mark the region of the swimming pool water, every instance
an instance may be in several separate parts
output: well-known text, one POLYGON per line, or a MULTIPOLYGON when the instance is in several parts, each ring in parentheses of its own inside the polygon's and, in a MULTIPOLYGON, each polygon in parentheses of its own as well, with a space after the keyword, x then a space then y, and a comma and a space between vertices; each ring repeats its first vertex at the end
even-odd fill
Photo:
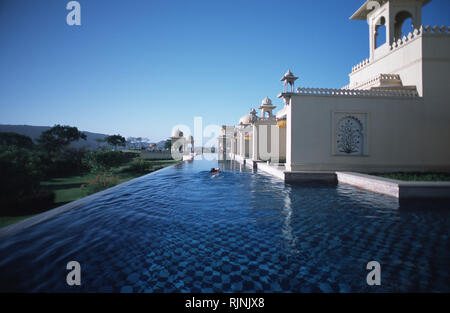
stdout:
POLYGON ((449 207, 436 209, 427 204, 412 206, 399 206, 397 199, 357 189, 347 185, 306 184, 299 185, 288 184, 264 174, 254 173, 238 164, 196 160, 171 167, 154 173, 85 204, 10 236, 0 238, 0 291, 53 292, 408 292, 450 292, 450 274, 449 207), (81 264, 81 286, 67 286, 66 281, 66 264, 73 259, 81 264), (374 260, 381 264, 381 286, 370 286, 366 284, 367 263, 374 260), (212 176, 207 170, 218 165, 223 168, 219 175, 212 176))

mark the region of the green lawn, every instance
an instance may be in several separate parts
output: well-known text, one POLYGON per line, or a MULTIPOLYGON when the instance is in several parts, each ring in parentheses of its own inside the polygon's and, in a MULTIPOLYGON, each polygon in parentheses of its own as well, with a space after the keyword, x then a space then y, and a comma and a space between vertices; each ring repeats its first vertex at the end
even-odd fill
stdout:
POLYGON ((385 174, 375 174, 373 175, 391 179, 392 179, 404 181, 425 181, 429 182, 436 181, 450 181, 450 174, 444 173, 387 173, 385 174))
MULTIPOLYGON (((90 173, 85 175, 61 178, 56 178, 46 181, 41 182, 41 186, 54 192, 55 192, 55 198, 54 205, 48 209, 51 209, 82 198, 88 195, 81 187, 82 185, 86 184, 96 176, 90 173)), ((137 173, 130 170, 131 161, 119 167, 112 169, 111 173, 119 178, 118 183, 122 183, 149 173, 163 168, 172 165, 179 163, 179 161, 169 160, 146 160, 144 161, 150 165, 150 171, 143 173, 137 173)), ((26 215, 28 216, 6 217, 0 217, 0 228, 20 221, 33 215, 26 215)))
MULTIPOLYGON (((75 200, 80 199, 87 195, 81 188, 82 185, 87 183, 94 178, 95 175, 91 174, 85 174, 87 175, 62 178, 57 178, 47 181, 41 183, 41 185, 55 192, 55 207, 62 205, 75 200)), ((178 163, 178 161, 170 160, 146 160, 146 162, 150 163, 152 168, 151 170, 145 173, 139 173, 128 171, 129 166, 131 162, 116 168, 112 169, 112 174, 119 177, 119 184, 141 176, 174 164, 178 163)))
POLYGON ((64 204, 81 198, 85 196, 81 189, 81 185, 86 184, 93 175, 92 174, 88 174, 83 176, 78 176, 63 178, 55 178, 48 181, 41 182, 41 186, 43 186, 47 189, 51 190, 55 192, 55 207, 64 204))

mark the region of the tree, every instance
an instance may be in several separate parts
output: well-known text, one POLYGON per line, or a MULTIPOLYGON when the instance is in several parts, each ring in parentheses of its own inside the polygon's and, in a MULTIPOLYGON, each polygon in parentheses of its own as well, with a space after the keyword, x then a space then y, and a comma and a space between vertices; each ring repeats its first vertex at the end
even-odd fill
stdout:
POLYGON ((165 142, 164 147, 165 148, 169 150, 170 150, 172 145, 172 141, 169 139, 168 138, 165 142))
POLYGON ((77 141, 81 139, 86 140, 87 136, 78 130, 77 127, 55 125, 55 126, 43 132, 37 141, 47 152, 60 152, 72 142, 77 141))
POLYGON ((0 132, 0 145, 3 146, 14 146, 19 148, 30 149, 33 147, 33 142, 31 138, 27 136, 12 132, 0 132))
POLYGON ((119 135, 114 135, 108 136, 103 140, 106 142, 117 149, 117 146, 125 146, 126 142, 126 139, 120 135, 118 134, 119 135))

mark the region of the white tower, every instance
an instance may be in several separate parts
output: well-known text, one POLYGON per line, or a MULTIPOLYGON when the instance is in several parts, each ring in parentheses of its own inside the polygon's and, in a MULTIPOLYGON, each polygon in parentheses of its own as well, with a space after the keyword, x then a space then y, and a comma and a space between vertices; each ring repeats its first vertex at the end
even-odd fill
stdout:
POLYGON ((388 52, 391 45, 403 37, 409 34, 402 34, 402 29, 406 21, 411 20, 411 25, 408 25, 408 32, 411 32, 422 25, 422 7, 432 0, 368 0, 349 18, 352 20, 367 20, 369 25, 370 43, 370 60, 379 58, 388 52))
POLYGON ((186 139, 186 142, 189 146, 190 144, 190 152, 193 153, 194 153, 194 141, 193 136, 189 135, 186 139))
POLYGON ((268 118, 272 118, 273 114, 272 115, 272 110, 276 108, 276 106, 272 105, 272 102, 270 98, 268 97, 266 97, 262 102, 259 108, 261 111, 261 116, 263 119, 266 118, 266 113, 268 113, 268 118))
POLYGON ((284 93, 291 92, 291 93, 295 92, 294 89, 294 84, 298 77, 295 77, 289 68, 288 70, 280 80, 281 81, 283 81, 284 89, 284 93), (289 83, 290 87, 290 91, 287 90, 287 86, 289 83))
POLYGON ((182 131, 178 129, 174 129, 176 130, 173 130, 172 135, 170 138, 172 143, 171 145, 171 149, 172 151, 176 151, 180 153, 184 154, 186 146, 186 141, 184 137, 182 136, 184 135, 182 131))

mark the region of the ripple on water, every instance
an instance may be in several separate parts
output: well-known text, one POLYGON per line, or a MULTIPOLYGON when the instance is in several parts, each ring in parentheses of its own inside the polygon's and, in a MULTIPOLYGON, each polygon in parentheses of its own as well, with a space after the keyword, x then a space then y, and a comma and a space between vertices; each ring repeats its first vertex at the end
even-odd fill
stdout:
POLYGON ((193 161, 154 173, 85 204, 2 240, 0 244, 0 291, 40 291, 161 292, 262 291, 285 292, 450 291, 449 257, 449 210, 433 210, 427 205, 399 205, 396 199, 360 190, 347 185, 301 184, 288 184, 266 175, 257 175, 230 163, 218 175, 210 176, 209 169, 218 165, 208 161, 193 161), (66 263, 72 260, 81 262, 83 285, 75 288, 66 286, 66 263), (382 266, 382 286, 369 288, 366 283, 366 263, 376 259, 382 266))

